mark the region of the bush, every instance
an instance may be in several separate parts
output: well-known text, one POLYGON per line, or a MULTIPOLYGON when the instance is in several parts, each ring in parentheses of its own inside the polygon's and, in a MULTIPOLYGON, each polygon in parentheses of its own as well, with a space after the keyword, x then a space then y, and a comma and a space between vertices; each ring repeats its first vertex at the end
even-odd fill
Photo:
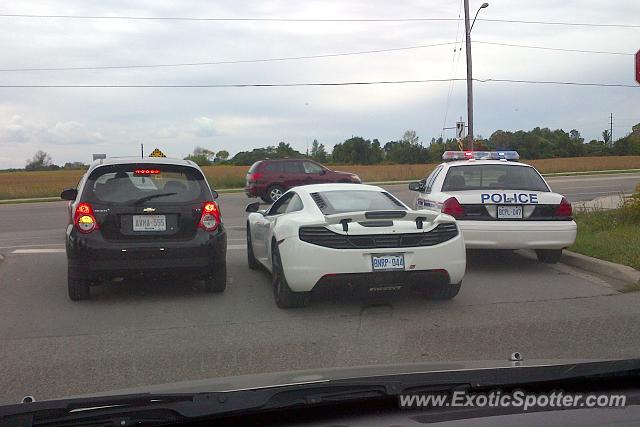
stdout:
POLYGON ((626 199, 619 211, 620 217, 621 220, 636 223, 640 223, 640 184, 636 188, 635 192, 630 198, 626 199))

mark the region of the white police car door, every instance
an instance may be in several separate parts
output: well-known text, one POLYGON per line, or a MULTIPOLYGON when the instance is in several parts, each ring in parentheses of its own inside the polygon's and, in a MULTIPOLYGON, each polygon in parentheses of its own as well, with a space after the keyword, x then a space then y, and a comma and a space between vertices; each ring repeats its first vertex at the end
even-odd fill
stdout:
POLYGON ((425 180, 425 186, 424 191, 420 192, 417 196, 414 205, 414 209, 424 209, 437 210, 436 201, 431 198, 431 194, 433 189, 433 185, 436 179, 444 167, 443 165, 439 165, 425 180))

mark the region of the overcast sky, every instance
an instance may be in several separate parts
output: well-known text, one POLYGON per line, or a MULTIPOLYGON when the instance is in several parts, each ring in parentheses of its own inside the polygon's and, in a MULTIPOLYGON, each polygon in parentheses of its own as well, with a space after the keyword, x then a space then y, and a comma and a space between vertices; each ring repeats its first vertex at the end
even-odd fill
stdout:
MULTIPOLYGON (((92 153, 106 153, 111 156, 137 155, 142 141, 147 152, 158 146, 169 156, 186 156, 196 145, 232 153, 285 141, 301 151, 315 138, 329 147, 353 135, 379 139, 382 143, 399 138, 406 129, 414 129, 426 143, 467 113, 465 82, 454 83, 445 123, 449 82, 349 87, 227 88, 0 88, 0 168, 22 167, 38 148, 49 152, 55 163, 90 160, 92 153)), ((0 17, 0 69, 164 64, 276 58, 386 49, 451 42, 463 37, 464 29, 455 22, 212 22, 48 19, 0 17)), ((464 51, 456 68, 453 45, 340 57, 273 62, 156 68, 58 71, 0 71, 0 84, 209 84, 331 82, 451 78, 465 76, 464 51)), ((614 137, 623 136, 640 120, 640 88, 578 87, 475 82, 475 133, 487 137, 495 130, 531 129, 536 126, 579 130, 587 140, 598 137, 609 124, 609 113, 614 112, 614 137)), ((93 1, 24 1, 3 1, 0 13, 94 15, 297 18, 457 18, 460 10, 458 1, 229 1, 137 1, 111 0, 93 1)), ((474 43, 474 77, 634 84, 633 56, 556 52, 474 43)), ((492 42, 635 53, 640 47, 640 28, 607 28, 531 25, 478 21, 472 32, 474 40, 492 42)), ((485 18, 640 24, 640 2, 633 0, 553 0, 521 1, 494 0, 479 15, 485 18)), ((471 0, 473 12, 482 2, 471 0)))

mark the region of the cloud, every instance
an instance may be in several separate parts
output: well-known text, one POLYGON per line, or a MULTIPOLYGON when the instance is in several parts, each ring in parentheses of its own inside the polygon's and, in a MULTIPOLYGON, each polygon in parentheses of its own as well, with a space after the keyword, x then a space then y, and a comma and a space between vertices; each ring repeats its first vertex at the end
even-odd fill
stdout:
POLYGON ((51 144, 94 144, 103 142, 105 138, 100 132, 88 129, 86 125, 74 121, 58 122, 50 126, 42 125, 38 125, 33 121, 25 119, 19 115, 13 115, 6 124, 0 126, 0 143, 13 144, 18 143, 51 144))
POLYGON ((104 136, 99 132, 90 130, 83 124, 73 121, 67 122, 59 122, 52 126, 53 127, 43 129, 41 133, 42 142, 53 144, 91 144, 100 143, 105 140, 104 136))
POLYGON ((191 128, 191 133, 199 137, 204 138, 212 137, 216 135, 216 129, 214 125, 214 120, 210 118, 202 116, 194 119, 193 124, 191 128))
POLYGON ((13 115, 5 125, 0 126, 0 143, 19 143, 28 142, 30 135, 30 127, 20 115, 13 115))

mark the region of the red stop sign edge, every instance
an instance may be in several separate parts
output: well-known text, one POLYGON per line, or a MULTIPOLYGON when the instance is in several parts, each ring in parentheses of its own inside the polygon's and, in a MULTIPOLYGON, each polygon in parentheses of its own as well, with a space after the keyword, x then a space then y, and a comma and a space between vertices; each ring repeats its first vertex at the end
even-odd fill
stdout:
POLYGON ((638 50, 638 51, 635 55, 635 78, 637 83, 640 84, 640 50, 638 50))

